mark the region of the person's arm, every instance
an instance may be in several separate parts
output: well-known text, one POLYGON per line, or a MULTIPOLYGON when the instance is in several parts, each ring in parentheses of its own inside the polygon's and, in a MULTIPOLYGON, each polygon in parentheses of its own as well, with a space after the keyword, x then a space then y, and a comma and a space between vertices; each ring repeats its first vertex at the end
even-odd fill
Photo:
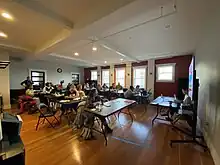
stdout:
POLYGON ((75 91, 76 93, 76 97, 79 97, 79 93, 76 89, 75 91))
POLYGON ((46 88, 45 86, 43 89, 43 93, 47 93, 46 88))
POLYGON ((25 80, 20 83, 22 87, 23 85, 25 88, 26 84, 26 80, 25 80))

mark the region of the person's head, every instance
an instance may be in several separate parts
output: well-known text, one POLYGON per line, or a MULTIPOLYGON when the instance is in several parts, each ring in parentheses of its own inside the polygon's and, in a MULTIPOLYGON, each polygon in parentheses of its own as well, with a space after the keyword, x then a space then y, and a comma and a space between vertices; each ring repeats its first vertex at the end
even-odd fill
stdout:
POLYGON ((82 89, 82 85, 80 84, 79 83, 77 87, 78 91, 81 91, 82 89))
POLYGON ((27 76, 27 80, 30 80, 30 78, 31 77, 27 76))
POLYGON ((118 82, 118 86, 120 86, 120 82, 118 82))
POLYGON ((50 85, 50 83, 48 81, 45 85, 47 86, 45 87, 49 87, 50 85))
POLYGON ((138 85, 137 84, 136 89, 139 89, 141 87, 138 85))
POLYGON ((132 90, 134 90, 134 87, 132 86, 130 86, 130 90, 134 91, 132 90))
POLYGON ((76 87, 73 83, 70 88, 76 90, 76 87))
POLYGON ((188 94, 188 90, 186 89, 182 89, 182 93, 185 95, 188 94))
POLYGON ((60 82, 61 86, 64 82, 64 80, 60 81, 60 82))
POLYGON ((75 91, 72 87, 70 90, 70 94, 73 94, 75 91))
POLYGON ((114 83, 112 83, 112 87, 115 88, 116 86, 116 84, 114 83))

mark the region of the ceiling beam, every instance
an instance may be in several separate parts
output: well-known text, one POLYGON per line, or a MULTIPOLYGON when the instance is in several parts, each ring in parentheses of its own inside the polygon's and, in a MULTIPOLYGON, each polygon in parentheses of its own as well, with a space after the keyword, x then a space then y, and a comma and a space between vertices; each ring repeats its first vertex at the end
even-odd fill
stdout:
POLYGON ((88 61, 77 58, 66 56, 54 53, 50 53, 49 55, 55 57, 61 58, 69 60, 77 61, 85 63, 89 65, 90 66, 96 66, 99 65, 91 62, 88 62, 88 61))
POLYGON ((10 49, 14 50, 18 50, 28 52, 32 52, 32 50, 22 47, 8 44, 0 43, 0 48, 2 48, 8 50, 12 50, 10 49))
POLYGON ((63 25, 69 29, 73 29, 74 25, 72 21, 69 20, 65 17, 49 9, 40 3, 35 0, 13 0, 13 2, 15 2, 28 8, 29 9, 30 9, 41 14, 50 18, 54 20, 62 25, 63 25))
POLYGON ((137 62, 139 62, 139 60, 135 57, 131 55, 130 56, 127 52, 126 54, 125 52, 120 50, 114 46, 109 44, 108 43, 103 41, 104 40, 100 40, 99 39, 98 44, 101 44, 99 45, 106 49, 111 51, 119 55, 123 58, 127 58, 137 62))

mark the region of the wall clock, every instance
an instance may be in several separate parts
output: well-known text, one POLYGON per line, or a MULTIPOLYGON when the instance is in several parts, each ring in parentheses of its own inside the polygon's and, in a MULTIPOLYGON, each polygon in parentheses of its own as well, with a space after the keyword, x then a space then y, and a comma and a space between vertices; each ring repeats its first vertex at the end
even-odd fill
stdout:
POLYGON ((62 73, 62 69, 60 68, 58 68, 57 71, 58 73, 62 73))

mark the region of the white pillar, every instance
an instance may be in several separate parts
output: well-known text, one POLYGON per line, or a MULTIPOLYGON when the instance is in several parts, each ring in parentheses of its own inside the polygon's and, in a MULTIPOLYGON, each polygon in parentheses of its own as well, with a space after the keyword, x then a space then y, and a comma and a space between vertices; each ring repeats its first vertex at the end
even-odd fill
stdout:
POLYGON ((114 65, 110 65, 110 86, 111 86, 113 82, 114 84, 114 75, 115 73, 114 68, 115 70, 114 65))
POLYGON ((153 94, 152 96, 154 97, 154 90, 155 76, 155 60, 154 59, 150 59, 149 61, 148 59, 148 69, 147 84, 147 90, 151 89, 151 91, 153 94))
POLYGON ((125 80, 126 88, 129 88, 131 85, 131 80, 132 76, 131 78, 132 67, 132 63, 131 62, 127 62, 129 63, 126 63, 125 74, 125 80))
MULTIPOLYGON (((10 89, 9 72, 9 66, 6 66, 8 67, 4 69, 0 69, 0 95, 4 96, 3 97, 3 101, 4 107, 2 108, 6 109, 10 109, 11 108, 10 101, 10 89)), ((9 57, 8 53, 0 53, 0 61, 9 61, 9 57)))
POLYGON ((102 78, 101 73, 101 67, 99 65, 97 68, 97 83, 100 84, 101 84, 101 76, 102 78))

